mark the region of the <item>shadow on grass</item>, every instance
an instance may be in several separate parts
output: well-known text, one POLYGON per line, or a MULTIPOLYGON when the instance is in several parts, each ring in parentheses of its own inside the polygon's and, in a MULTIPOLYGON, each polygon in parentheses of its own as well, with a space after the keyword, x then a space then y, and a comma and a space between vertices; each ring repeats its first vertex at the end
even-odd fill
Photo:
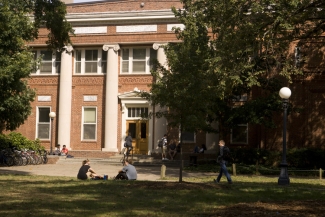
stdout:
POLYGON ((113 181, 93 180, 81 181, 74 178, 62 177, 34 176, 22 175, 0 175, 1 194, 0 199, 0 216, 129 216, 242 216, 246 214, 250 216, 262 216, 267 213, 269 217, 279 215, 285 216, 310 216, 325 211, 324 201, 325 195, 325 185, 314 183, 293 183, 286 187, 280 186, 270 180, 262 180, 252 177, 248 180, 239 180, 232 185, 225 183, 217 184, 210 182, 187 182, 145 181, 113 181))

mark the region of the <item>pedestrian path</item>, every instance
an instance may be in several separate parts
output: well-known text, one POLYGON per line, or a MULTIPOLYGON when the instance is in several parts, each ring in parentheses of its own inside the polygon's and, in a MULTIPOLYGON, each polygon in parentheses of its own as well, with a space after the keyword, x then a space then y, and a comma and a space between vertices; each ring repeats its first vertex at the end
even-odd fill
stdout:
MULTIPOLYGON (((0 174, 13 174, 36 175, 57 176, 76 177, 82 162, 83 158, 70 158, 60 157, 59 161, 55 164, 30 165, 24 166, 0 167, 0 174)), ((97 174, 104 175, 108 175, 108 177, 113 177, 117 175, 118 171, 122 168, 122 163, 106 159, 92 158, 94 159, 89 159, 91 166, 97 174)), ((135 165, 138 173, 138 180, 144 180, 157 181, 161 180, 161 169, 162 163, 159 164, 135 165)), ((177 178, 173 180, 176 180, 179 176, 179 167, 166 165, 166 169, 165 176, 170 177, 177 178)), ((185 177, 191 177, 201 175, 211 175, 210 173, 202 174, 193 174, 183 171, 182 176, 185 177)))

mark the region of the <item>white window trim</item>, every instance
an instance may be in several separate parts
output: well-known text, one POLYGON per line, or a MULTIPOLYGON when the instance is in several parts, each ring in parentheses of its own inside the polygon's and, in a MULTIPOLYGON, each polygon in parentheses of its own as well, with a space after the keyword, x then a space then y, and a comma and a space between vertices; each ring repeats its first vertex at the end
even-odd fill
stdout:
MULTIPOLYGON (((54 51, 52 54, 52 72, 50 73, 41 73, 40 71, 40 67, 42 63, 42 61, 38 66, 36 71, 30 74, 33 75, 40 75, 44 76, 49 75, 55 75, 59 74, 55 72, 57 71, 56 68, 56 54, 54 51)), ((37 49, 33 50, 36 51, 36 58, 39 58, 41 55, 41 51, 48 51, 45 49, 37 49)), ((60 61, 57 61, 61 63, 61 59, 60 61)))
MULTIPOLYGON (((40 138, 38 137, 39 127, 39 114, 40 116, 39 112, 39 108, 49 108, 51 113, 51 111, 52 111, 50 106, 37 106, 36 109, 36 124, 35 139, 39 138, 37 139, 42 140, 50 140, 51 136, 51 133, 52 123, 50 119, 50 116, 49 119, 49 138, 40 138)), ((44 123, 46 122, 42 122, 40 123, 44 123)))
POLYGON ((105 52, 101 49, 103 48, 99 48, 95 47, 97 48, 77 48, 75 49, 74 64, 74 75, 90 75, 105 74, 103 73, 102 72, 102 62, 105 62, 107 65, 107 59, 103 61, 102 58, 102 52, 105 52), (98 51, 97 60, 97 73, 85 73, 85 51, 88 50, 96 50, 98 51), (77 67, 76 66, 77 61, 76 57, 76 53, 77 51, 81 51, 81 71, 80 73, 76 72, 77 67))
POLYGON ((231 129, 231 144, 248 144, 248 124, 240 124, 236 125, 239 127, 242 126, 246 126, 246 141, 244 142, 233 142, 233 129, 231 129))
POLYGON ((149 62, 150 58, 150 51, 151 47, 124 47, 121 49, 120 64, 120 74, 125 75, 130 74, 137 75, 146 74, 150 74, 151 67, 149 62), (142 72, 133 73, 133 49, 143 49, 145 48, 146 50, 145 67, 145 72, 140 73, 142 72), (127 72, 122 72, 123 60, 122 55, 123 57, 122 51, 123 53, 123 49, 129 49, 129 53, 128 66, 129 71, 127 72))
POLYGON ((81 141, 97 141, 97 130, 98 120, 97 122, 98 113, 97 106, 83 106, 82 109, 82 113, 81 128, 81 141), (84 135, 84 109, 86 108, 95 108, 96 115, 95 119, 96 117, 95 130, 95 139, 83 139, 84 135))
POLYGON ((144 106, 138 105, 132 106, 128 105, 127 109, 126 107, 126 112, 127 114, 126 115, 128 120, 138 120, 142 118, 140 117, 129 117, 129 109, 136 108, 141 108, 148 109, 148 115, 149 113, 149 108, 148 106, 144 106))

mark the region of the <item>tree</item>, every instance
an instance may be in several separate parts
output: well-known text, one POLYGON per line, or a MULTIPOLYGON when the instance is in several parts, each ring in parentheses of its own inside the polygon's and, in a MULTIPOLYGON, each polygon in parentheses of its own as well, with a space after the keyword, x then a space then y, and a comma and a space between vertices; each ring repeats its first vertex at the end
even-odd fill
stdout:
POLYGON ((168 70, 158 66, 153 72, 157 82, 151 86, 151 93, 143 93, 141 95, 155 104, 168 107, 170 112, 158 111, 157 114, 165 116, 175 125, 179 124, 190 130, 204 130, 208 132, 218 132, 211 127, 211 123, 218 122, 220 137, 226 137, 232 127, 240 123, 262 124, 269 127, 275 126, 272 119, 273 111, 281 110, 281 102, 278 96, 278 91, 283 84, 292 82, 293 76, 302 74, 301 68, 295 66, 294 57, 289 48, 295 42, 300 43, 304 40, 315 37, 325 31, 325 2, 320 0, 294 0, 290 1, 284 0, 273 1, 269 0, 252 1, 242 0, 225 1, 221 0, 210 1, 202 0, 183 0, 184 10, 172 9, 175 15, 185 27, 183 31, 179 28, 175 30, 176 36, 181 42, 177 44, 169 44, 165 47, 168 63, 168 70), (246 96, 249 100, 242 105, 236 101, 239 96, 246 96), (251 95, 253 90, 260 92, 259 96, 252 98, 251 95))
POLYGON ((44 26, 49 30, 48 38, 47 42, 49 49, 58 50, 63 50, 64 45, 70 43, 69 33, 73 33, 71 25, 65 20, 66 10, 65 4, 58 0, 0 0, 0 87, 1 91, 0 96, 0 133, 4 130, 13 130, 23 124, 31 112, 31 107, 30 103, 34 100, 35 95, 35 91, 29 87, 27 83, 30 75, 31 71, 35 69, 37 63, 31 50, 26 43, 38 38, 38 29, 44 26))

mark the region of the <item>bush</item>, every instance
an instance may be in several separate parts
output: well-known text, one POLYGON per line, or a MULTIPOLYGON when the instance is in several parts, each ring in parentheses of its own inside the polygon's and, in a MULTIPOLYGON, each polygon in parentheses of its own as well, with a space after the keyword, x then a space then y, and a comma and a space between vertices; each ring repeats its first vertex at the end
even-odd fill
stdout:
POLYGON ((288 165, 291 167, 304 168, 325 168, 325 164, 324 160, 325 156, 325 151, 323 150, 318 149, 314 148, 304 148, 302 149, 290 149, 287 154, 287 159, 288 165))
POLYGON ((7 135, 4 134, 0 134, 0 149, 13 148, 15 147, 16 148, 19 150, 25 149, 34 150, 45 150, 45 148, 44 147, 40 145, 40 141, 38 139, 34 140, 30 140, 25 137, 21 134, 16 132, 12 132, 7 135))

